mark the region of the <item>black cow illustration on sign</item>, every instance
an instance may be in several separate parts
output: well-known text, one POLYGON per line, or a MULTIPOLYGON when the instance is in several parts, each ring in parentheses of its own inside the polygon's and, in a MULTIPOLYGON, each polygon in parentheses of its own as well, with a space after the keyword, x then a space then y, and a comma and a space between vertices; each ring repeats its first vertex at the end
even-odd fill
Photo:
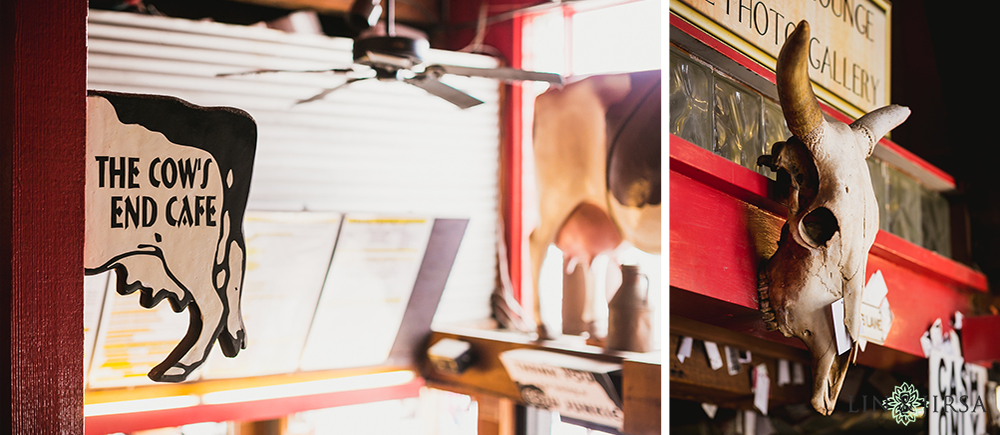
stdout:
POLYGON ((225 355, 233 358, 247 343, 240 311, 240 303, 246 252, 242 227, 249 190, 256 144, 256 123, 242 110, 222 107, 199 107, 171 97, 92 91, 88 94, 85 272, 90 275, 116 270, 118 294, 127 295, 140 290, 140 305, 150 309, 166 298, 174 312, 190 311, 188 332, 167 357, 147 374, 153 381, 180 382, 205 361, 216 339, 225 355))

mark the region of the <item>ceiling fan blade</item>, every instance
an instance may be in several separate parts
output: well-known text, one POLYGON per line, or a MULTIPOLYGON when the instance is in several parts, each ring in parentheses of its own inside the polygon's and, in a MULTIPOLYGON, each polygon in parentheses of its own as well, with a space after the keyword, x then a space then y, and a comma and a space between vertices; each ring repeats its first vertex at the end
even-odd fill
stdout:
POLYGON ((473 107, 483 103, 484 102, 448 85, 438 81, 436 77, 428 75, 420 75, 410 79, 404 79, 405 82, 418 87, 457 106, 462 109, 473 107))
POLYGON ((530 71, 506 67, 492 68, 481 68, 465 67, 450 65, 431 65, 426 68, 431 69, 439 68, 446 73, 471 77, 480 77, 497 79, 507 81, 541 81, 561 85, 563 81, 562 77, 558 74, 553 73, 530 71))
POLYGON ((331 93, 339 89, 356 82, 359 81, 368 79, 370 77, 365 77, 363 78, 350 78, 342 84, 332 88, 326 89, 319 93, 309 98, 302 100, 297 101, 293 106, 311 102, 319 100, 324 98, 331 93))
POLYGON ((336 74, 354 72, 355 69, 347 68, 345 69, 330 69, 308 70, 296 70, 274 69, 260 69, 248 71, 227 73, 220 73, 216 74, 216 77, 224 77, 244 75, 248 75, 272 73, 284 72, 303 73, 332 72, 336 74))

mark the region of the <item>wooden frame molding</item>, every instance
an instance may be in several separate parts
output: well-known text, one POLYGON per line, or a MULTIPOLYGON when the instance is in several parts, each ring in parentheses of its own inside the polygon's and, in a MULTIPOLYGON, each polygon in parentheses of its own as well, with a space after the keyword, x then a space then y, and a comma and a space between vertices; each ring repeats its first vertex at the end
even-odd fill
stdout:
POLYGON ((10 330, 4 341, 9 342, 11 430, 13 434, 83 433, 83 303, 84 159, 86 127, 86 2, 63 1, 40 3, 14 1, 0 3, 0 69, 0 211, 0 271, 4 316, 9 320, 10 330))

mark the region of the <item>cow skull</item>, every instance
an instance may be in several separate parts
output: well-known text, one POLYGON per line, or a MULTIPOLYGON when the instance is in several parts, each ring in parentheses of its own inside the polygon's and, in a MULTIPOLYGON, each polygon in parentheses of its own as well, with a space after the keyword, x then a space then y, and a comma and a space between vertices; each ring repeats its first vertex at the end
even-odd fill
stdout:
POLYGON ((849 125, 824 119, 808 78, 809 24, 803 20, 788 38, 779 55, 776 69, 778 94, 786 122, 793 136, 786 141, 774 144, 771 155, 762 156, 757 162, 778 172, 779 181, 789 185, 787 222, 782 229, 777 251, 762 268, 760 279, 760 304, 769 330, 778 329, 784 336, 800 338, 812 354, 814 379, 812 405, 822 414, 829 415, 834 409, 849 364, 858 352, 861 302, 867 257, 879 227, 878 209, 866 161, 880 137, 906 120, 910 112, 908 108, 893 104, 870 112, 849 125), (828 315, 830 304, 844 298, 845 325, 852 341, 851 351, 838 355, 833 323, 828 315))

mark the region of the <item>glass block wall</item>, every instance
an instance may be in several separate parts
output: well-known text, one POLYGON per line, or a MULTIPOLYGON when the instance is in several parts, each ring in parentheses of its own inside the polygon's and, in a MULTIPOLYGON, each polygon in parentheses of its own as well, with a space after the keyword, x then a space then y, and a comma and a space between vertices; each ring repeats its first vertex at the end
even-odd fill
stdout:
MULTIPOLYGON (((764 95, 723 75, 708 65, 672 47, 669 66, 669 129, 670 133, 774 180, 775 176, 769 169, 755 165, 758 156, 770 153, 772 144, 787 139, 791 134, 787 128, 779 105, 764 95)), ((939 193, 929 190, 915 179, 872 156, 868 163, 880 211, 880 228, 916 244, 946 256, 951 257, 949 209, 948 201, 939 193)))

